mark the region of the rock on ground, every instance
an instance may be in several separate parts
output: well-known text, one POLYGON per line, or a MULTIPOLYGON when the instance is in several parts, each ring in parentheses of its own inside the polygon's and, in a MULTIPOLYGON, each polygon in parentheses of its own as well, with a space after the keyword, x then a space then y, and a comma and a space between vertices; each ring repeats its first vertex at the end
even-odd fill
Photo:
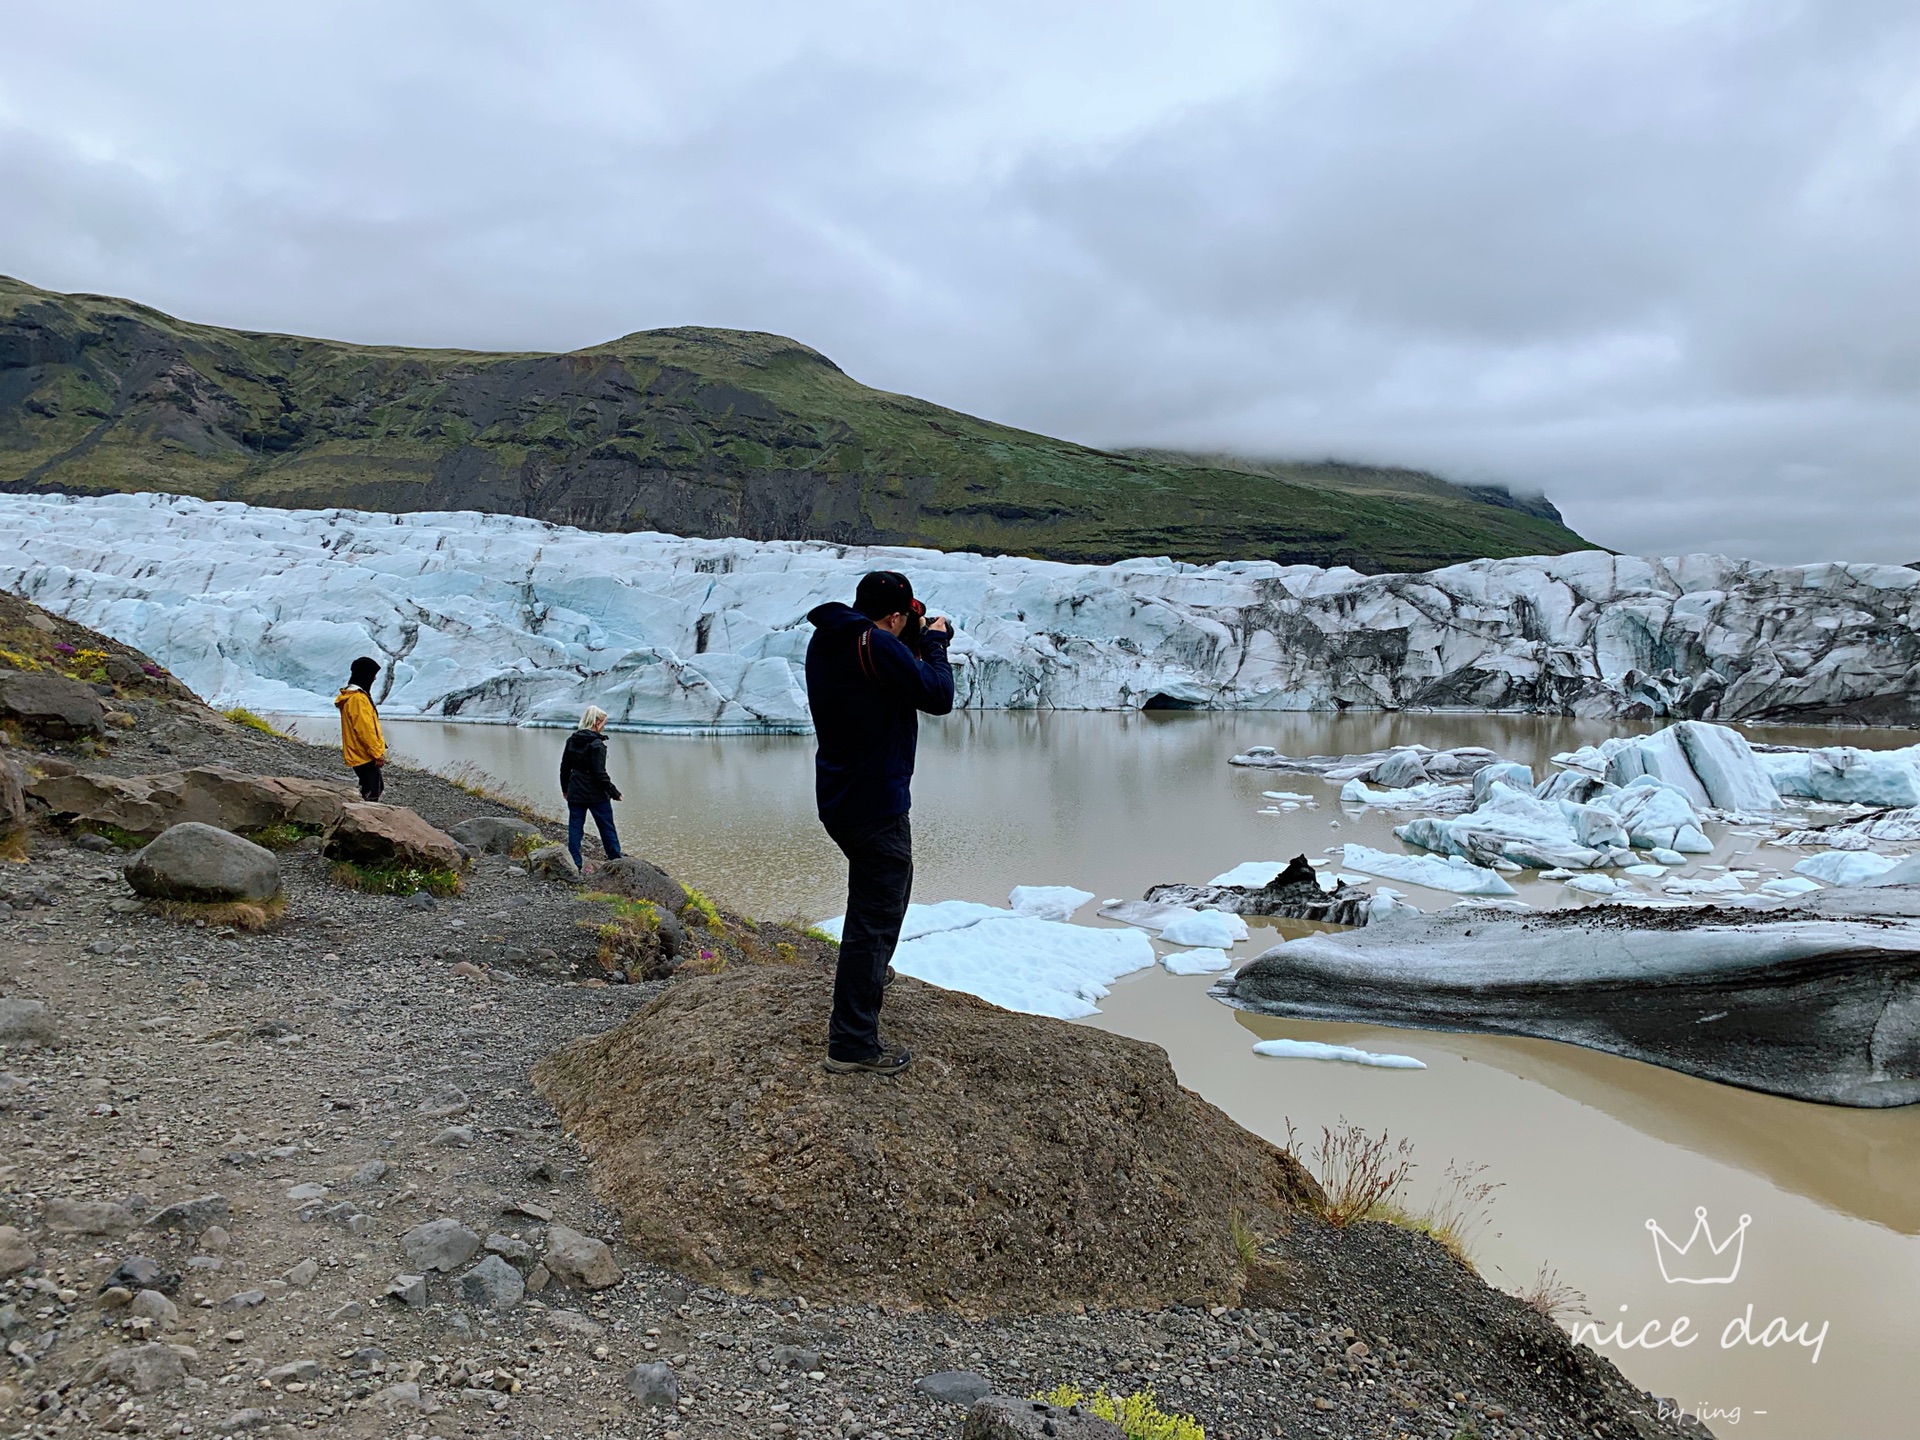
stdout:
POLYGON ((650 901, 668 915, 676 914, 686 900, 686 889, 662 870, 643 859, 633 856, 622 857, 602 863, 593 873, 593 889, 632 899, 650 901))
POLYGON ((642 1406, 648 1408, 673 1408, 681 1397, 678 1380, 671 1366, 664 1362, 643 1362, 632 1367, 626 1378, 626 1386, 629 1394, 642 1406))
POLYGON ((9 670, 0 672, 0 719, 11 721, 29 731, 51 740, 71 740, 106 733, 105 711, 98 696, 86 685, 59 675, 25 673, 9 670))
POLYGON ((11 997, 0 1000, 0 1044, 51 1044, 58 1038, 58 1032, 45 1002, 35 999, 11 997))
POLYGON ((571 884, 580 882, 581 875, 565 846, 556 844, 536 849, 527 858, 527 868, 534 878, 571 884))
POLYGON ((34 1246, 20 1230, 10 1225, 0 1225, 0 1278, 9 1277, 38 1263, 38 1253, 34 1246))
POLYGON ((400 1237, 401 1249, 408 1264, 415 1271, 433 1270, 449 1273, 464 1264, 480 1251, 480 1237, 455 1219, 441 1218, 417 1226, 400 1237))
POLYGON ((1096 1030, 1007 1012, 972 997, 901 979, 889 992, 885 1021, 892 1038, 915 1049, 915 1064, 898 1078, 829 1075, 820 1067, 832 982, 812 969, 771 967, 686 980, 615 1030, 562 1048, 536 1066, 535 1082, 591 1157, 595 1191, 622 1210, 629 1242, 653 1259, 728 1287, 964 1309, 1051 1310, 1096 1303, 1150 1305, 1198 1299, 1230 1303, 1244 1278, 1229 1223, 1237 1211, 1257 1230, 1318 1199, 1318 1188, 1295 1161, 1178 1085, 1163 1050, 1096 1030))
POLYGON ((1125 1432, 1111 1422, 1078 1412, 1078 1406, 1070 1409, 1048 1405, 1042 1402, 1004 1396, 989 1396, 972 1405, 961 1431, 962 1440, 1040 1440, 1044 1437, 1057 1437, 1061 1440, 1126 1440, 1125 1432))
POLYGON ((528 821, 511 817, 483 816, 462 821, 449 827, 446 833, 459 844, 470 850, 490 854, 507 854, 524 840, 538 842, 543 838, 539 827, 528 821))
POLYGON ((169 826, 192 821, 236 832, 252 832, 283 822, 320 827, 332 823, 354 794, 343 785, 294 776, 252 775, 218 764, 140 776, 121 776, 91 772, 49 775, 33 783, 29 792, 61 820, 113 827, 144 839, 156 836, 169 826))
POLYGON ((548 1227, 544 1263, 552 1274, 564 1282, 590 1289, 604 1289, 619 1283, 622 1273, 609 1248, 605 1243, 562 1225, 555 1224, 548 1227))
POLYGON ((147 1395, 184 1384, 194 1352, 188 1347, 151 1342, 145 1344, 121 1347, 110 1352, 96 1364, 96 1376, 120 1385, 138 1395, 147 1395))
POLYGON ((322 853, 329 858, 371 867, 401 866, 457 871, 465 859, 457 842, 410 810, 399 806, 368 802, 354 802, 343 806, 341 814, 325 834, 322 853))
POLYGON ((212 903, 242 902, 259 903, 274 899, 282 892, 279 860, 272 851, 225 830, 195 821, 170 827, 130 859, 123 874, 136 893, 151 899, 212 903))

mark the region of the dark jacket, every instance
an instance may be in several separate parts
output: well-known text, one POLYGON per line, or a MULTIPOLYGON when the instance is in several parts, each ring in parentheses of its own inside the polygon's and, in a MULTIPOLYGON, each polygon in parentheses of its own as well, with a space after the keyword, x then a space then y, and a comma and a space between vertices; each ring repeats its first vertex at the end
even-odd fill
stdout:
POLYGON ((816 607, 806 618, 816 627, 806 655, 807 690, 816 736, 816 797, 820 817, 830 830, 855 827, 908 813, 916 751, 918 711, 946 715, 953 707, 954 680, 947 656, 948 635, 923 632, 922 659, 851 606, 835 602, 816 607), (866 635, 872 674, 861 664, 860 636, 866 635))
POLYGON ((622 799, 621 795, 608 776, 606 766, 606 742, 603 735, 589 729, 578 729, 569 737, 564 748, 560 766, 560 784, 569 805, 589 808, 603 801, 622 799))

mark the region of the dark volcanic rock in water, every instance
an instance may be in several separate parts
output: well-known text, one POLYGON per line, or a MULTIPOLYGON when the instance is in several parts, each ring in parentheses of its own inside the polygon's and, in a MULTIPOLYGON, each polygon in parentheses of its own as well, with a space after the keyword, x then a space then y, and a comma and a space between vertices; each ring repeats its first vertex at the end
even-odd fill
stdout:
POLYGON ((595 1193, 621 1210, 628 1242, 650 1259, 702 1280, 745 1291, 994 1313, 1237 1301, 1246 1273, 1233 1239, 1233 1215, 1258 1232, 1277 1234, 1295 1208, 1317 1204, 1320 1189, 1294 1160, 1179 1085, 1161 1048, 1087 1027, 1021 1014, 903 977, 887 991, 884 1033, 914 1051, 913 1064, 898 1077, 828 1075, 821 1067, 832 978, 809 967, 767 966, 681 981, 617 1029, 564 1047, 537 1065, 533 1079, 589 1156, 595 1193))
POLYGON ((1342 883, 1332 891, 1322 890, 1315 870, 1304 855, 1298 855, 1267 885, 1259 888, 1213 885, 1165 884, 1152 887, 1143 898, 1150 903, 1215 909, 1245 916, 1288 918, 1351 926, 1366 925, 1373 897, 1366 891, 1342 883))
POLYGON ((1882 918, 1845 918, 1810 908, 1765 911, 1594 908, 1521 917, 1449 911, 1338 934, 1316 935, 1273 948, 1215 986, 1214 995, 1239 1009, 1306 1018, 1535 1036, 1569 1042, 1753 1090, 1834 1104, 1880 1109, 1920 1102, 1920 926, 1882 918))

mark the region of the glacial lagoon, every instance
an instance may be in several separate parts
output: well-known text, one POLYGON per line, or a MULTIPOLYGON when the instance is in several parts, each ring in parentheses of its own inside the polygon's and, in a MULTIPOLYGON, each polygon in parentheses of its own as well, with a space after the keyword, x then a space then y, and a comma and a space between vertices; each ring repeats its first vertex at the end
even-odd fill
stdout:
MULTIPOLYGON (((1889 1440, 1911 1434, 1920 1381, 1909 1360, 1920 1337, 1920 1109, 1857 1111, 1763 1096, 1550 1041, 1279 1020, 1234 1011, 1207 997, 1208 976, 1172 976, 1156 967, 1122 978, 1089 1022, 1165 1046, 1183 1081, 1254 1131, 1280 1142, 1347 1120, 1415 1143, 1414 1206, 1441 1191, 1447 1165, 1478 1166, 1499 1187, 1473 1249, 1482 1274, 1501 1288, 1523 1289, 1544 1263, 1587 1297, 1588 1340, 1646 1389, 1674 1399, 1722 1435, 1889 1440), (1425 1070, 1393 1070, 1256 1056, 1254 1042, 1283 1036, 1415 1057, 1425 1070), (1704 1206, 1708 1231, 1680 1258, 1704 1206)), ((1509 714, 967 713, 923 723, 915 811, 918 900, 966 899, 1004 906, 1013 885, 1072 885, 1105 897, 1135 898, 1156 882, 1204 880, 1245 860, 1280 860, 1351 841, 1397 851, 1396 815, 1341 805, 1335 783, 1228 766, 1227 757, 1261 743, 1293 755, 1355 753, 1401 744, 1486 745, 1547 774, 1549 756, 1633 727, 1509 714), (1313 797, 1290 811, 1262 795, 1273 789, 1313 797)), ((810 738, 673 736, 610 734, 610 768, 627 797, 616 809, 625 844, 750 914, 823 918, 842 910, 841 860, 812 817, 810 738)), ((561 730, 391 721, 394 752, 431 768, 474 767, 551 810, 561 730)), ((1722 874, 1711 865, 1788 872, 1799 854, 1715 825, 1715 848, 1680 873, 1722 874)), ((1894 747, 1920 737, 1897 732, 1767 730, 1751 732, 1767 742, 1894 747)), ((1252 919, 1252 938, 1231 951, 1236 966, 1301 926, 1252 919)), ((1559 884, 1510 876, 1533 905, 1590 903, 1559 884)), ((1399 885, 1413 903, 1434 910, 1456 897, 1399 885)), ((304 738, 328 739, 325 721, 290 721, 304 738)), ((1075 918, 1100 925, 1090 904, 1075 918)))

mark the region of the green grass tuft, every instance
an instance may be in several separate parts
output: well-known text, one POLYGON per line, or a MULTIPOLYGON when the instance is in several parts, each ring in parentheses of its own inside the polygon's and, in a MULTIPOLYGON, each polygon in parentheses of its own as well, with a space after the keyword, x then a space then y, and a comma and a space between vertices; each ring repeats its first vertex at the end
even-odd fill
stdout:
POLYGON ((330 870, 330 878, 335 884, 367 893, 405 896, 424 891, 441 899, 457 895, 464 889, 464 881, 457 872, 445 869, 405 866, 365 866, 347 861, 334 861, 330 870))
POLYGON ((243 707, 236 706, 222 712, 225 718, 234 723, 270 736, 279 736, 283 734, 261 716, 243 707))
POLYGON ((287 821, 273 824, 251 832, 245 832, 243 837, 267 849, 278 851, 289 849, 306 839, 321 834, 324 827, 314 824, 287 821))

